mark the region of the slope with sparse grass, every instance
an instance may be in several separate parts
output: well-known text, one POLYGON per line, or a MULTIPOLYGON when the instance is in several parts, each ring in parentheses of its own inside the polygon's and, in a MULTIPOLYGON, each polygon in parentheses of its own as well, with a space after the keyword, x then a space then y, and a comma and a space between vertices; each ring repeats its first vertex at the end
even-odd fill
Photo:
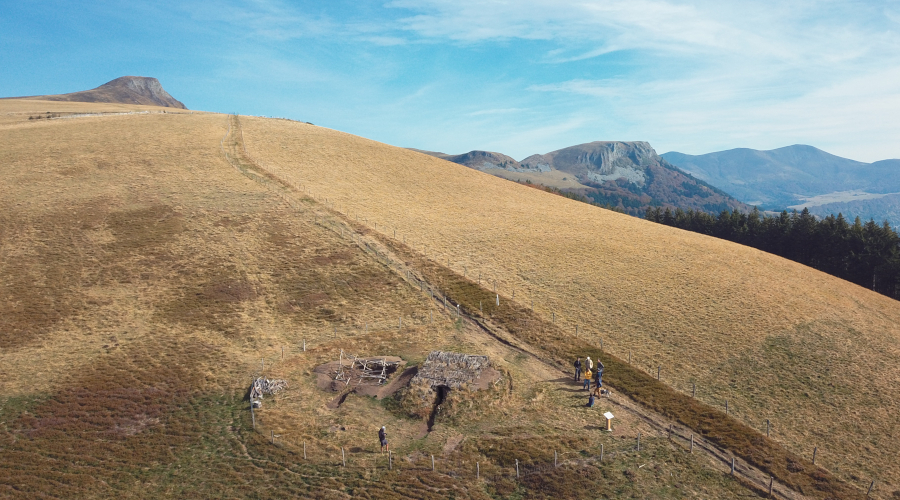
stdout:
POLYGON ((849 483, 865 489, 874 477, 885 491, 900 490, 900 463, 893 457, 900 444, 895 415, 900 391, 900 307, 897 302, 814 270, 753 249, 657 225, 540 192, 423 155, 330 130, 290 122, 245 118, 243 130, 248 151, 266 169, 390 238, 403 241, 433 261, 486 283, 524 306, 533 307, 544 319, 556 321, 570 335, 578 331, 613 353, 654 374, 660 366, 664 383, 688 393, 695 382, 699 400, 722 409, 728 400, 730 414, 752 428, 763 430, 769 418, 774 439, 799 456, 810 457, 817 446, 817 463, 849 483))
POLYGON ((359 241, 367 229, 345 220, 346 234, 322 223, 326 205, 272 182, 243 155, 226 115, 158 113, 162 109, 133 106, 0 100, 0 368, 0 498, 148 498, 171 497, 433 498, 756 497, 755 493, 721 472, 721 465, 701 454, 691 455, 614 398, 591 410, 583 407, 585 395, 558 370, 454 318, 359 241), (422 434, 422 421, 405 413, 396 399, 377 400, 352 394, 335 410, 326 406, 336 395, 316 390, 314 367, 338 357, 341 349, 364 355, 393 354, 415 364, 435 348, 489 355, 511 383, 484 395, 453 394, 431 433, 422 434), (253 375, 287 379, 288 387, 251 416, 244 396, 253 375), (373 438, 379 425, 387 425, 395 461, 390 471, 373 438), (598 432, 602 410, 618 413, 613 434, 598 432), (27 120, 45 112, 94 116, 27 120), (562 466, 547 470, 554 450, 562 466), (514 460, 521 462, 523 477, 514 479, 514 460), (637 433, 643 433, 642 451, 633 450, 637 433), (605 445, 607 460, 598 461, 599 445, 605 445))

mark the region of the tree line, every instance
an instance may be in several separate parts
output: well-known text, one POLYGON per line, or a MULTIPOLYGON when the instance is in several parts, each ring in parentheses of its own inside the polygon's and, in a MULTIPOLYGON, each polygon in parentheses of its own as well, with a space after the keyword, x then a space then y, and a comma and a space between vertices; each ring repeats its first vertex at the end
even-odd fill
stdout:
POLYGON ((893 298, 900 299, 900 237, 887 221, 880 225, 871 220, 863 223, 858 216, 851 225, 841 214, 817 220, 805 207, 801 213, 783 211, 777 216, 767 216, 755 208, 749 213, 724 210, 716 216, 700 211, 652 207, 646 210, 645 218, 651 221, 739 243, 795 261, 893 298))

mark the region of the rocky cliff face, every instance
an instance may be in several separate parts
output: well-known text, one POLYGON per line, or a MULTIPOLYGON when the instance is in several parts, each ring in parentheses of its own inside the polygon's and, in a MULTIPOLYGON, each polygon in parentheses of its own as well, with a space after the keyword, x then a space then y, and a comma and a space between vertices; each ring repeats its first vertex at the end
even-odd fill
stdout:
POLYGON ((124 76, 111 81, 94 89, 66 94, 23 97, 27 99, 34 99, 54 101, 95 102, 133 104, 157 106, 187 109, 185 105, 166 92, 158 80, 152 77, 124 76))
POLYGON ((660 158, 647 142, 596 141, 589 143, 573 146, 542 155, 534 155, 522 161, 524 166, 547 165, 551 168, 573 174, 582 181, 601 183, 622 179, 638 186, 644 186, 647 181, 646 169, 651 165, 659 162, 660 158))
POLYGON ((717 213, 725 209, 738 209, 749 212, 750 207, 739 202, 725 193, 690 176, 668 163, 646 142, 597 141, 568 147, 548 153, 531 155, 520 162, 500 153, 477 151, 456 155, 422 151, 421 152, 495 175, 517 180, 504 172, 527 173, 527 181, 581 196, 585 200, 602 205, 616 207, 627 213, 640 216, 650 207, 661 206, 675 207, 717 213), (565 177, 555 171, 571 174, 565 177))

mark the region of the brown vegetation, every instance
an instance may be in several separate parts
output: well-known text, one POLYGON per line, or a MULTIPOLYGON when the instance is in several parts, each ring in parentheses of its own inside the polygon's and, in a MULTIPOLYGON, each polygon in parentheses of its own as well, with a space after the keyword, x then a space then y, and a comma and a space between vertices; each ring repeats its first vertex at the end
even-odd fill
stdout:
POLYGON ((570 336, 576 328, 597 347, 602 337, 606 350, 624 358, 631 352, 636 365, 663 369, 663 382, 683 392, 696 383, 700 401, 719 406, 729 400, 732 415, 745 425, 760 430, 770 418, 775 441, 799 456, 809 456, 818 445, 818 463, 844 480, 864 488, 873 477, 889 491, 900 489, 900 464, 893 456, 900 443, 894 416, 900 378, 900 307, 897 302, 792 262, 745 247, 660 226, 547 194, 416 153, 330 130, 292 122, 248 118, 243 120, 247 149, 267 170, 356 220, 397 241, 404 241, 419 253, 477 281, 478 275, 491 291, 495 280, 500 293, 525 307, 533 306, 544 321, 555 321, 570 336))
MULTIPOLYGON (((50 110, 75 113, 109 110, 97 104, 26 102, 0 100, 0 139, 4 145, 0 173, 0 303, 2 314, 0 357, 0 498, 202 497, 415 498, 487 498, 492 495, 540 498, 554 492, 577 499, 599 475, 610 474, 624 495, 686 497, 737 497, 753 495, 701 456, 689 456, 636 418, 623 415, 613 436, 592 432, 598 413, 583 408, 583 395, 544 364, 457 322, 362 247, 313 221, 324 212, 319 204, 295 196, 291 202, 229 165, 219 149, 229 118, 211 114, 144 114, 29 121, 27 117, 50 110), (397 354, 410 363, 420 363, 433 348, 490 355, 517 388, 477 400, 450 395, 447 412, 437 416, 432 432, 421 438, 421 421, 404 416, 394 400, 351 395, 337 410, 325 408, 333 395, 316 390, 313 368, 336 357, 339 347, 360 354, 397 354), (572 483, 573 472, 533 474, 518 482, 511 478, 513 448, 502 455, 487 451, 499 435, 521 444, 522 460, 545 460, 525 448, 532 436, 557 445, 561 461, 590 479, 572 483), (252 378, 260 374, 289 381, 288 388, 265 399, 253 422, 243 397, 252 378), (388 425, 395 470, 387 472, 375 442, 376 423, 388 425), (620 452, 617 460, 601 464, 592 459, 600 443, 620 452), (630 452, 634 434, 644 431, 646 451, 630 452), (473 478, 475 461, 482 465, 483 481, 473 478), (340 447, 347 451, 348 468, 340 467, 340 447), (438 472, 430 472, 430 454, 437 457, 438 472), (302 460, 302 443, 308 443, 309 460, 302 460), (638 467, 652 459, 654 471, 638 467)), ((230 156, 237 153, 233 141, 225 141, 230 156)))

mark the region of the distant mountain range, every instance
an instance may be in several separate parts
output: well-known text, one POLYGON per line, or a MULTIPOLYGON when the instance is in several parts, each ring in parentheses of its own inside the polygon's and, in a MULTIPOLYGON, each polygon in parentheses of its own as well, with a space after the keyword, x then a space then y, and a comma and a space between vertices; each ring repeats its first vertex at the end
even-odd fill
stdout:
POLYGON ((540 184, 566 192, 583 196, 596 203, 616 207, 629 214, 642 216, 649 206, 670 206, 716 213, 724 209, 750 210, 749 206, 742 203, 720 190, 679 170, 657 154, 647 142, 598 141, 572 146, 544 154, 536 154, 519 161, 500 153, 484 151, 476 151, 455 155, 421 150, 417 151, 511 180, 540 184))
POLYGON ((187 109, 185 105, 166 92, 155 77, 124 76, 106 83, 94 89, 65 94, 18 97, 12 97, 16 99, 26 99, 56 101, 115 103, 147 105, 187 109))
POLYGON ((846 159, 806 145, 795 145, 767 151, 742 148, 694 156, 676 152, 662 154, 664 159, 695 177, 724 190, 742 201, 766 209, 777 210, 808 207, 813 214, 820 216, 841 212, 848 218, 859 217, 865 220, 873 218, 877 221, 888 220, 893 225, 900 225, 900 160, 893 159, 867 163, 846 159))

